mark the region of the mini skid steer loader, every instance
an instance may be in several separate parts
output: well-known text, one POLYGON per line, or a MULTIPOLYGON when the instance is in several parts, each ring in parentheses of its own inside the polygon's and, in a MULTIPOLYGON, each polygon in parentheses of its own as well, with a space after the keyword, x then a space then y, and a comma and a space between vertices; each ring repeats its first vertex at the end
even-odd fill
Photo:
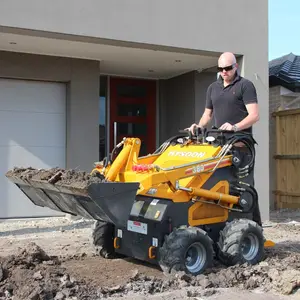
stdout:
POLYGON ((194 275, 202 273, 212 265, 213 259, 217 259, 227 266, 243 263, 256 264, 264 258, 265 248, 273 246, 274 242, 264 239, 258 203, 258 195, 253 185, 253 170, 255 154, 255 141, 251 135, 243 132, 231 132, 214 129, 199 129, 194 135, 187 131, 180 131, 178 135, 167 140, 152 154, 145 156, 139 156, 141 142, 140 138, 124 138, 103 162, 96 163, 91 172, 81 184, 74 184, 64 179, 64 170, 56 171, 51 177, 41 176, 37 179, 36 174, 46 171, 33 169, 31 174, 19 168, 7 172, 6 176, 36 205, 96 220, 92 235, 95 248, 100 256, 107 258, 118 256, 127 256, 159 265, 164 272, 181 271, 194 275), (242 142, 244 147, 238 147, 242 142))

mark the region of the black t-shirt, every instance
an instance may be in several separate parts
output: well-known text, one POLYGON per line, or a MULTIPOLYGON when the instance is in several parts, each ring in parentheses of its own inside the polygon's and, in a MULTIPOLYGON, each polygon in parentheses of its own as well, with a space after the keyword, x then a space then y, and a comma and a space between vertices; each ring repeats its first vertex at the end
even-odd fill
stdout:
MULTIPOLYGON (((254 84, 249 80, 244 78, 237 73, 232 83, 225 87, 224 87, 221 75, 218 80, 213 83, 208 87, 206 101, 206 107, 213 110, 214 121, 214 125, 219 128, 222 125, 227 122, 233 125, 239 122, 249 115, 245 106, 250 103, 258 103, 256 90, 254 84)), ((252 133, 252 127, 243 130, 252 133)))

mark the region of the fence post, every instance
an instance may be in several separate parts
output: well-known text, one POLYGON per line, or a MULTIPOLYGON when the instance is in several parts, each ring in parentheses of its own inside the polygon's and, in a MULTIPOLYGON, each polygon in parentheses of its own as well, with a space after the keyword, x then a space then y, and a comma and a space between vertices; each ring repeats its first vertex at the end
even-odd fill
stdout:
MULTIPOLYGON (((280 175, 279 168, 280 162, 278 158, 276 158, 276 189, 275 187, 276 193, 276 209, 281 208, 281 197, 279 192, 280 190, 279 186, 280 184, 280 175)), ((279 134, 280 130, 280 117, 277 113, 276 116, 276 125, 275 129, 276 139, 276 155, 281 155, 281 141, 280 139, 281 135, 279 134)))

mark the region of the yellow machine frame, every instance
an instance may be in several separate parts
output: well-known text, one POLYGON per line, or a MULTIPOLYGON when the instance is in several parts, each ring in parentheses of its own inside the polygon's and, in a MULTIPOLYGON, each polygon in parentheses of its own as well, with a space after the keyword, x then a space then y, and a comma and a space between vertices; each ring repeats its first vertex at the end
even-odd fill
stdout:
MULTIPOLYGON (((163 154, 154 154, 142 157, 139 157, 141 142, 139 138, 126 138, 115 147, 118 148, 124 146, 112 164, 105 166, 100 162, 95 163, 95 167, 90 174, 101 173, 108 181, 131 182, 140 182, 140 187, 136 195, 143 195, 148 196, 155 192, 155 197, 170 199, 174 202, 183 202, 194 201, 188 212, 188 221, 190 226, 195 226, 225 222, 228 218, 229 211, 239 200, 238 196, 229 195, 229 184, 227 180, 220 181, 213 187, 209 190, 202 188, 205 183, 212 175, 215 170, 219 168, 227 167, 232 165, 231 155, 220 156, 221 147, 212 147, 207 142, 199 145, 189 145, 189 152, 198 151, 200 146, 202 152, 208 154, 200 159, 176 157, 170 160, 163 154)), ((272 247, 274 243, 266 240, 265 247, 272 247)), ((184 146, 176 146, 184 149, 184 146)))

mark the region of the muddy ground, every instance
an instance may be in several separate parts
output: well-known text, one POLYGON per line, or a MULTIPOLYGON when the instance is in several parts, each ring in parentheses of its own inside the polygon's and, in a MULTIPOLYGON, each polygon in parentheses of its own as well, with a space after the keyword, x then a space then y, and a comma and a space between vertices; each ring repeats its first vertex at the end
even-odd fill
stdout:
POLYGON ((284 219, 282 215, 288 216, 287 212, 283 212, 278 223, 268 222, 265 232, 267 238, 274 240, 277 244, 275 248, 267 252, 267 258, 260 265, 252 266, 239 266, 228 268, 217 266, 207 274, 194 278, 181 274, 174 278, 166 278, 159 269, 129 258, 123 259, 105 260, 95 255, 94 250, 91 246, 90 238, 92 222, 82 219, 78 220, 62 217, 42 219, 4 221, 0 223, 0 251, 1 255, 0 282, 0 299, 28 300, 51 299, 122 299, 232 299, 269 299, 300 299, 300 222, 300 212, 289 218, 284 219))
MULTIPOLYGON (((291 299, 300 299, 300 211, 282 211, 278 213, 272 213, 270 221, 264 224, 265 237, 277 243, 275 247, 267 251, 266 259, 257 266, 236 266, 227 268, 216 263, 214 267, 205 274, 195 277, 179 274, 174 277, 165 277, 159 268, 130 258, 107 260, 96 256, 90 240, 91 234, 92 221, 82 219, 74 220, 64 217, 24 220, 8 220, 0 222, 0 299, 13 300, 87 299, 91 300, 100 299, 149 299, 156 300, 161 299, 170 300, 181 299, 238 300, 247 299, 252 300, 291 299)), ((49 173, 44 172, 42 176, 33 170, 15 170, 14 175, 34 177, 38 180, 47 181, 62 170, 54 169, 49 173)), ((60 176, 66 184, 74 184, 73 174, 63 172, 60 176)), ((74 181, 86 184, 92 180, 87 174, 83 173, 74 181)))

